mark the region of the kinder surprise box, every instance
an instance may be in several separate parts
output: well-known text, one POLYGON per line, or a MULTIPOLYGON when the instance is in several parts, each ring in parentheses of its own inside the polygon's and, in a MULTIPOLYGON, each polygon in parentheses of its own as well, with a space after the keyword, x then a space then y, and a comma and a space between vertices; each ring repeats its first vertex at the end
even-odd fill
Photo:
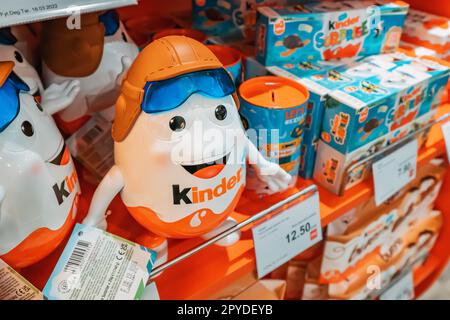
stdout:
MULTIPOLYGON (((364 80, 359 80, 333 91, 329 92, 326 101, 321 136, 318 149, 314 172, 314 178, 321 184, 335 193, 339 193, 342 182, 348 188, 364 179, 368 168, 363 166, 349 176, 346 181, 343 181, 345 171, 352 163, 381 149, 388 144, 397 140, 427 124, 432 116, 429 111, 435 111, 436 101, 440 101, 440 94, 443 90, 449 76, 449 68, 433 60, 427 59, 410 58, 406 60, 398 60, 398 66, 394 69, 364 80)), ((396 55, 387 55, 391 58, 396 55)))
POLYGON ((256 8, 260 6, 264 6, 294 4, 301 2, 301 0, 193 0, 192 4, 193 16, 193 28, 201 30, 210 35, 219 36, 229 39, 239 39, 251 37, 254 32, 251 27, 255 24, 256 18, 256 8))
MULTIPOLYGON (((431 236, 435 236, 440 225, 440 214, 436 215, 432 210, 442 184, 442 178, 446 171, 446 166, 444 160, 434 159, 418 170, 416 178, 411 182, 392 200, 377 207, 372 198, 331 223, 328 227, 324 248, 324 254, 321 267, 321 282, 330 284, 330 295, 348 298, 353 290, 348 290, 351 282, 356 281, 355 276, 366 279, 368 275, 364 267, 372 263, 381 267, 394 256, 398 255, 406 249, 406 245, 410 243, 404 235, 411 234, 415 228, 419 228, 413 237, 413 241, 428 228, 430 232, 416 244, 415 249, 421 248, 431 236), (375 255, 384 258, 374 260, 375 255)), ((415 253, 413 258, 409 263, 416 259, 415 253)))
POLYGON ((306 111, 304 139, 301 146, 299 170, 299 175, 306 179, 308 179, 312 177, 317 146, 317 142, 319 138, 321 122, 323 111, 321 96, 315 92, 313 86, 308 86, 307 81, 303 82, 302 79, 310 77, 324 77, 323 75, 330 69, 334 68, 337 64, 327 64, 320 61, 315 62, 301 62, 293 64, 286 64, 281 67, 274 66, 266 68, 269 72, 275 75, 291 79, 302 84, 309 89, 310 95, 306 105, 306 111))
POLYGON ((409 5, 400 1, 340 1, 338 2, 311 2, 306 4, 282 8, 275 8, 263 7, 258 9, 260 14, 257 25, 257 59, 266 65, 272 65, 292 61, 315 60, 327 60, 392 52, 398 47, 405 18, 409 5))
POLYGON ((450 46, 450 20, 447 18, 434 15, 416 10, 411 9, 408 13, 405 23, 404 30, 402 37, 404 41, 412 43, 432 49, 443 57, 449 56, 450 46))
POLYGON ((348 59, 333 63, 324 61, 315 63, 307 62, 299 64, 285 64, 283 68, 275 67, 266 67, 274 74, 292 79, 304 85, 310 93, 310 97, 307 104, 307 111, 305 127, 304 141, 302 147, 300 166, 299 172, 302 177, 308 179, 312 177, 314 168, 317 146, 320 136, 325 101, 328 94, 333 90, 344 86, 357 80, 362 80, 381 73, 385 70, 390 70, 397 66, 396 62, 398 62, 381 55, 364 58, 348 59))

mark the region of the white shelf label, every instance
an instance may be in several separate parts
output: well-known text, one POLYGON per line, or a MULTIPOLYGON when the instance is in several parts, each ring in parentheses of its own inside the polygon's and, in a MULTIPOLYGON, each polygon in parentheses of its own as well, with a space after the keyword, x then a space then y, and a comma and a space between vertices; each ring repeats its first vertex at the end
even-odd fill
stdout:
POLYGON ((124 6, 137 4, 137 0, 37 0, 33 1, 27 0, 15 0, 13 1, 3 1, 0 10, 0 27, 3 27, 20 24, 45 20, 47 19, 68 16, 75 14, 105 10, 124 6))
POLYGON ((450 162, 450 121, 447 122, 441 126, 445 142, 446 145, 447 155, 450 162))
POLYGON ((314 195, 299 203, 289 208, 267 221, 257 226, 252 229, 256 259, 258 277, 261 278, 294 257, 312 246, 322 240, 322 231, 320 221, 319 199, 317 191, 314 195))
POLYGON ((413 274, 411 270, 404 276, 394 284, 380 296, 380 300, 410 300, 414 298, 414 289, 413 274))
POLYGON ((392 196, 416 177, 418 145, 417 140, 414 140, 378 161, 373 164, 374 187, 375 195, 375 202, 377 206, 381 204, 392 196))

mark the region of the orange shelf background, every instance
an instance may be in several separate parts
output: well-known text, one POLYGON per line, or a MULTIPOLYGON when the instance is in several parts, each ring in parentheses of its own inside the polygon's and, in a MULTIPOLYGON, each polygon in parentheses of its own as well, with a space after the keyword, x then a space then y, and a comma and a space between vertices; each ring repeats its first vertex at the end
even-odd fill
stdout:
MULTIPOLYGON (((168 269, 161 275, 155 279, 161 299, 205 299, 225 288, 243 276, 256 271, 256 262, 250 225, 243 229, 241 240, 236 244, 227 248, 211 246, 168 269)), ((448 261, 449 251, 446 244, 450 242, 450 206, 446 205, 450 187, 450 174, 447 178, 438 201, 438 207, 444 212, 445 222, 443 230, 437 243, 425 265, 417 270, 414 275, 414 280, 418 287, 416 292, 421 293, 431 284, 448 261)), ((349 190, 341 197, 332 194, 326 190, 319 188, 319 193, 322 225, 324 226, 357 205, 368 199, 373 193, 372 181, 370 179, 349 190)), ((120 199, 116 197, 111 206, 112 214, 108 219, 108 231, 123 237, 133 240, 145 231, 131 218, 120 199)), ((297 184, 298 188, 285 193, 262 201, 257 201, 243 197, 233 215, 236 220, 242 221, 249 218, 249 214, 259 212, 312 182, 299 179, 297 184)), ((57 251, 44 261, 21 271, 23 275, 39 288, 44 286, 63 248, 63 244, 57 251)), ((437 125, 432 128, 426 147, 420 151, 418 165, 428 162, 432 158, 445 154, 445 147, 440 127, 437 125)), ((200 244, 204 240, 199 239, 169 240, 169 260, 200 244)), ((83 178, 84 170, 79 168, 83 194, 78 222, 82 220, 86 212, 94 190, 93 186, 85 182, 83 178)), ((450 103, 439 108, 438 115, 450 112, 450 103)), ((308 259, 314 255, 314 249, 302 254, 303 259, 308 259)))
MULTIPOLYGON (((161 299, 206 299, 245 275, 255 271, 255 258, 250 225, 243 230, 241 240, 234 246, 227 248, 211 246, 189 258, 168 269, 155 279, 161 299)), ((444 214, 444 227, 437 242, 425 264, 413 273, 417 296, 423 293, 439 276, 449 259, 450 251, 449 245, 450 241, 450 173, 448 173, 436 205, 444 214)), ((339 197, 319 187, 321 218, 322 226, 326 225, 352 208, 370 198, 373 193, 372 182, 370 179, 346 192, 343 197, 339 197)), ((116 197, 111 206, 113 213, 109 219, 108 231, 132 240, 145 231, 136 223, 126 211, 120 199, 116 197)), ((189 10, 192 1, 184 0, 176 0, 164 2, 153 0, 141 0, 139 6, 120 9, 121 16, 126 19, 136 15, 158 15, 175 7, 178 11, 189 10)), ((21 270, 22 274, 41 290, 44 286, 64 246, 65 242, 53 254, 43 261, 31 267, 21 270)), ((245 198, 241 200, 234 216, 240 222, 250 217, 242 212, 258 212, 312 182, 299 179, 297 184, 299 188, 262 202, 245 198)), ((431 132, 427 147, 420 152, 419 165, 428 161, 434 157, 445 154, 445 146, 439 126, 435 126, 431 132)), ((450 1, 434 0, 405 0, 415 8, 450 17, 450 1)), ((202 243, 202 239, 191 239, 180 241, 170 241, 169 260, 202 243)), ((83 182, 82 188, 83 194, 78 222, 82 220, 87 211, 94 187, 83 181, 83 169, 79 167, 78 171, 83 182)), ((450 112, 450 104, 440 107, 439 114, 450 112)), ((307 260, 309 251, 304 256, 307 260)))

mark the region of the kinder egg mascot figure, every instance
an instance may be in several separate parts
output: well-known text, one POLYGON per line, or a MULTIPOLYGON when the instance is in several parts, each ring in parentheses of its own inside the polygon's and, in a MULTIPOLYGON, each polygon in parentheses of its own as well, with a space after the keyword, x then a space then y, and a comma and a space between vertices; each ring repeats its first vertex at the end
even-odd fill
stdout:
POLYGON ((17 47, 18 43, 17 39, 11 31, 9 27, 0 29, 0 61, 10 61, 14 62, 14 73, 20 77, 25 82, 29 89, 29 93, 36 97, 44 105, 48 108, 46 111, 50 114, 52 114, 63 109, 73 102, 80 89, 78 80, 65 81, 60 84, 53 84, 44 90, 42 82, 39 75, 34 67, 29 62, 23 52, 17 47))
POLYGON ((14 62, 0 62, 0 258, 15 268, 22 268, 38 262, 54 250, 71 230, 76 215, 80 191, 76 171, 67 147, 51 116, 46 111, 46 105, 41 106, 29 92, 29 88, 13 71, 14 62))
MULTIPOLYGON (((233 81, 214 54, 204 45, 190 38, 181 36, 169 36, 155 40, 140 53, 131 67, 122 86, 122 92, 116 103, 116 116, 112 132, 115 143, 115 165, 104 178, 95 192, 89 212, 83 223, 104 227, 106 207, 119 191, 123 201, 134 218, 149 231, 147 240, 138 242, 158 252, 157 264, 166 260, 166 238, 212 237, 237 223, 229 216, 234 209, 245 185, 246 160, 255 164, 256 170, 262 180, 275 192, 286 189, 292 177, 276 164, 266 161, 245 135, 237 109, 238 101, 233 81), (216 130, 225 139, 203 147, 201 138, 195 136, 195 128, 200 123, 205 133, 216 130), (187 136, 193 147, 183 154, 174 152, 187 136), (236 137, 227 133, 235 131, 236 137)), ((239 233, 220 240, 219 245, 231 245, 239 239, 239 233)))
POLYGON ((24 53, 16 46, 18 41, 11 31, 11 28, 8 27, 0 29, 0 61, 14 61, 14 72, 28 85, 31 94, 38 96, 43 92, 43 86, 39 76, 35 69, 28 61, 25 57, 24 53))
POLYGON ((81 88, 80 93, 69 107, 58 113, 55 118, 61 130, 66 133, 71 134, 79 128, 89 119, 92 114, 99 112, 108 120, 112 120, 114 116, 114 105, 119 93, 122 80, 132 62, 139 52, 138 48, 129 36, 115 11, 107 11, 101 14, 95 13, 83 14, 80 18, 80 28, 69 29, 67 25, 67 18, 48 21, 43 23, 42 59, 43 77, 45 85, 49 85, 69 80, 79 80, 81 88))

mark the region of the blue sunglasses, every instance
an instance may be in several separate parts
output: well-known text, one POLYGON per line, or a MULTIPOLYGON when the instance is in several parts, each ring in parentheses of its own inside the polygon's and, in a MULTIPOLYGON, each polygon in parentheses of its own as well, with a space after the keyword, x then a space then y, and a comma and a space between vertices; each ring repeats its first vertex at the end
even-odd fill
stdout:
POLYGON ((221 98, 235 93, 235 85, 228 72, 222 68, 210 70, 199 71, 186 74, 167 80, 147 82, 144 88, 144 97, 140 108, 147 113, 155 113, 175 109, 186 101, 193 93, 200 93, 215 98, 221 98))
POLYGON ((13 71, 5 82, 0 88, 0 133, 4 131, 16 117, 18 115, 20 107, 19 96, 20 91, 29 91, 29 88, 13 71))

